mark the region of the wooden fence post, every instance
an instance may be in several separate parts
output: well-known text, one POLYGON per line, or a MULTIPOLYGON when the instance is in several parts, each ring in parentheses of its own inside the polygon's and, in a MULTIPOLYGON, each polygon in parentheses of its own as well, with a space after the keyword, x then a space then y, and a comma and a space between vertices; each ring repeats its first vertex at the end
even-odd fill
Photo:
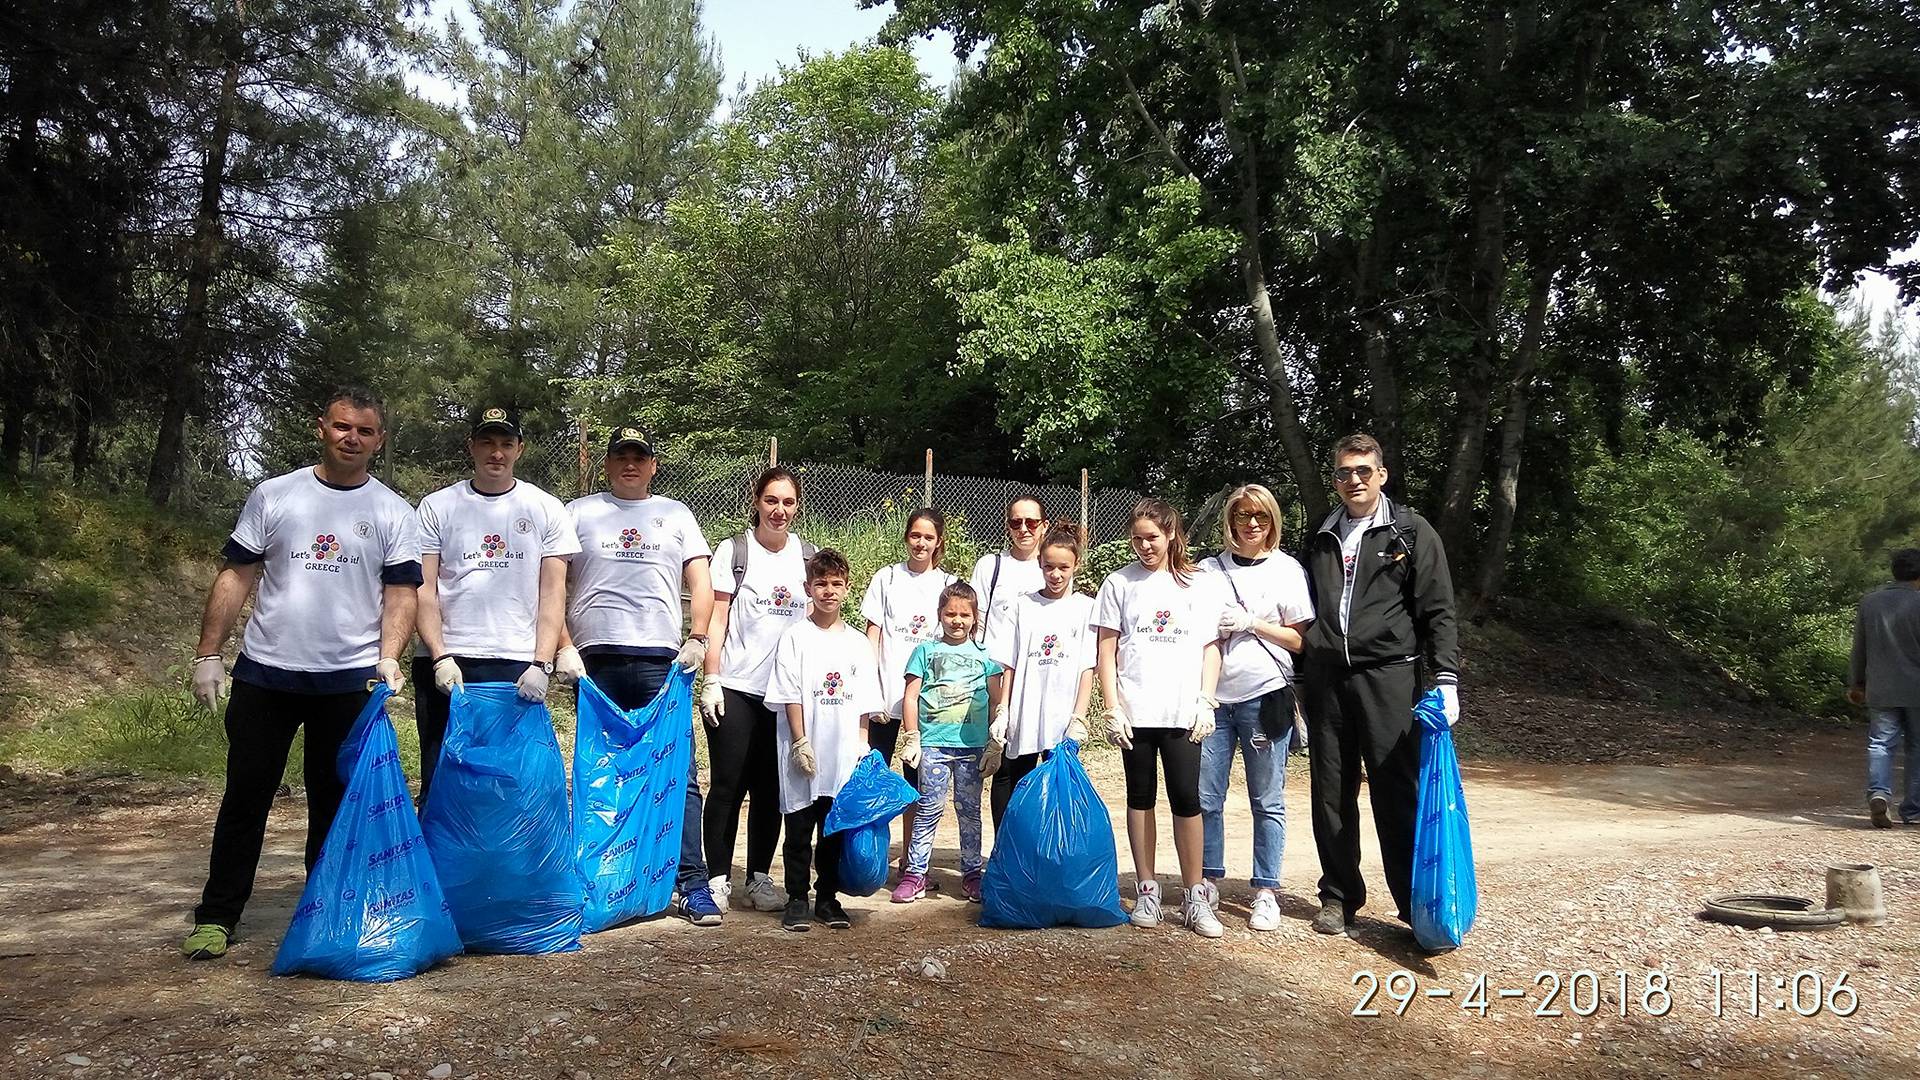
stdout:
POLYGON ((923 506, 930 507, 934 506, 933 497, 934 451, 929 447, 925 452, 924 491, 924 497, 923 506))
POLYGON ((1081 471, 1080 484, 1080 521, 1087 544, 1091 546, 1095 542, 1090 514, 1090 489, 1089 470, 1084 467, 1081 471))
POLYGON ((592 491, 591 463, 589 447, 590 436, 588 422, 584 416, 578 420, 578 446, 577 477, 578 483, 577 494, 582 497, 592 491))
POLYGON ((779 460, 778 451, 778 441, 777 436, 771 436, 769 440, 768 461, 768 466, 771 467, 777 465, 779 460))

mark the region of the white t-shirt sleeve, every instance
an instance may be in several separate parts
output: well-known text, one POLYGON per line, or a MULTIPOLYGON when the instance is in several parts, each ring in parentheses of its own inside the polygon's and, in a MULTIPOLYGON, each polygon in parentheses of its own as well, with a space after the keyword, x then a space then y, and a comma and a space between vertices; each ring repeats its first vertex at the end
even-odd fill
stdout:
MULTIPOLYGON (((802 627, 797 625, 783 636, 776 648, 772 671, 764 699, 769 706, 804 702, 804 666, 800 639, 802 627)), ((779 724, 784 728, 785 720, 783 712, 779 717, 779 724)))
POLYGON ((415 516, 415 527, 422 554, 430 554, 439 555, 442 551, 442 544, 439 515, 430 497, 422 500, 415 516))
POLYGON ((708 558, 714 553, 690 510, 683 508, 677 514, 681 539, 682 561, 687 562, 699 558, 708 558))
POLYGON ((881 623, 886 609, 885 598, 886 583, 890 576, 891 566, 876 571, 863 595, 859 611, 860 617, 870 625, 881 623))
POLYGON ((733 572, 735 540, 731 537, 724 540, 712 550, 712 586, 716 597, 733 595, 736 586, 733 572))
POLYGON ((422 555, 416 516, 402 501, 382 523, 383 540, 382 559, 383 566, 394 566, 419 561, 422 555))
POLYGON ((995 560, 1001 557, 996 554, 989 553, 977 559, 970 576, 969 583, 976 593, 979 605, 988 604, 995 560))
POLYGON ((262 486, 257 486, 248 494, 230 538, 241 547, 256 556, 266 554, 269 540, 266 500, 262 486))
POLYGON ((549 495, 543 500, 546 512, 542 536, 542 557, 564 557, 580 553, 582 549, 576 528, 572 517, 558 499, 549 495))
POLYGON ((1092 622, 1093 627, 1119 631, 1124 629, 1123 593, 1126 584, 1118 571, 1105 578, 1097 594, 1092 622))
POLYGON ((1280 592, 1278 607, 1281 621, 1287 625, 1310 621, 1316 617, 1304 570, 1296 559, 1284 554, 1276 554, 1276 558, 1284 560, 1279 566, 1280 592))
POLYGON ((856 718, 870 714, 888 712, 886 699, 881 683, 878 658, 869 641, 862 635, 856 648, 863 658, 850 703, 853 707, 853 714, 856 718))
POLYGON ((1024 600, 1017 600, 1005 607, 1005 613, 1002 617, 989 620, 984 646, 990 659, 1005 669, 1012 669, 1017 666, 1015 662, 1017 632, 1024 600))

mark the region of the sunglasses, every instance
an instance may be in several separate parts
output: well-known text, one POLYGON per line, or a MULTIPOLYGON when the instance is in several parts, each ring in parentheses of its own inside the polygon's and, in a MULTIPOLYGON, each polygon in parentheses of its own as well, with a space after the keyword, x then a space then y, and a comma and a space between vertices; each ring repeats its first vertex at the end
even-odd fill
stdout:
POLYGON ((1045 523, 1045 519, 1039 518, 1009 518, 1006 523, 1008 530, 1029 531, 1036 530, 1045 523))
POLYGON ((1254 524, 1266 525, 1271 523, 1271 517, 1264 511, 1240 511, 1232 514, 1232 522, 1241 525, 1254 524))
POLYGON ((1352 479, 1356 479, 1364 483, 1371 480, 1376 471, 1375 467, 1363 465, 1352 467, 1344 467, 1335 469, 1333 475, 1336 482, 1345 483, 1352 479))

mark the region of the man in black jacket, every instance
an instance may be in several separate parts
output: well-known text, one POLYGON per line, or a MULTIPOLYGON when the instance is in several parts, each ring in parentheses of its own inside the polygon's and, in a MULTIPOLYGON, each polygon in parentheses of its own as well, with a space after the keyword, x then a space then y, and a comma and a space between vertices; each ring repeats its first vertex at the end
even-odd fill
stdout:
POLYGON ((1365 434, 1343 437, 1334 447, 1334 485, 1342 502, 1308 539, 1304 560, 1317 618, 1305 638, 1304 708, 1310 729, 1312 822, 1322 871, 1314 930, 1331 935, 1348 931, 1366 896, 1360 869, 1358 790, 1364 762, 1385 877, 1402 919, 1409 919, 1420 744, 1412 707, 1427 681, 1441 688, 1449 724, 1458 721, 1458 646, 1453 589, 1441 540, 1426 519, 1382 495, 1388 475, 1379 443, 1365 434))

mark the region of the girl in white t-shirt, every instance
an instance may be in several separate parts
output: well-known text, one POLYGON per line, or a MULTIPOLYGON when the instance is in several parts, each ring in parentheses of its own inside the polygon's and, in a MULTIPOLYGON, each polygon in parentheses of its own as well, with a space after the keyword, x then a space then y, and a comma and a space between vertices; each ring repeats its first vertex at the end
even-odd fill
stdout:
POLYGON ((1281 515, 1277 500, 1266 487, 1252 483, 1234 490, 1227 498, 1221 521, 1225 550, 1204 564, 1225 587, 1227 604, 1219 619, 1223 658, 1217 689, 1216 727, 1201 747, 1200 797, 1204 839, 1203 872, 1214 890, 1225 876, 1224 809, 1236 747, 1242 755, 1253 824, 1253 889, 1249 928, 1258 931, 1277 931, 1281 920, 1276 896, 1285 838, 1285 764, 1294 729, 1293 657, 1302 647, 1302 632, 1313 620, 1313 608, 1303 568, 1280 549, 1281 515))
POLYGON ((712 560, 714 607, 707 635, 721 646, 706 653, 700 707, 707 729, 711 775, 703 817, 703 833, 714 901, 723 907, 728 903, 741 804, 749 796, 745 899, 755 911, 783 912, 788 899, 771 880, 770 871, 782 823, 777 737, 778 715, 764 702, 778 644, 785 633, 804 618, 807 606, 805 559, 815 550, 789 530, 800 509, 800 484, 793 472, 778 466, 763 470, 753 485, 748 531, 719 543, 712 560))
POLYGON ((1132 512, 1131 541, 1137 560, 1108 576, 1096 598, 1097 667, 1110 739, 1122 750, 1127 787, 1129 841, 1136 872, 1136 898, 1131 920, 1136 927, 1154 927, 1160 923, 1160 891, 1155 875, 1157 765, 1165 765, 1167 794, 1184 891, 1182 916, 1188 927, 1209 938, 1224 932, 1212 908, 1218 891, 1203 879, 1199 781, 1200 745, 1216 726, 1214 691, 1221 664, 1217 632, 1222 605, 1207 574, 1199 573, 1189 558, 1180 513, 1163 499, 1146 498, 1132 512))
POLYGON ((1074 578, 1082 559, 1085 535, 1076 523, 1065 521, 1052 524, 1040 545, 1038 559, 1045 583, 1039 591, 1026 593, 1009 602, 1005 617, 992 629, 986 643, 989 657, 1005 669, 1008 689, 992 724, 985 772, 992 776, 990 807, 996 831, 1000 828, 1009 801, 1019 781, 1045 760, 1064 738, 1082 742, 1088 737, 1083 718, 1090 702, 1096 648, 1092 626, 1094 599, 1074 591, 1074 578))

